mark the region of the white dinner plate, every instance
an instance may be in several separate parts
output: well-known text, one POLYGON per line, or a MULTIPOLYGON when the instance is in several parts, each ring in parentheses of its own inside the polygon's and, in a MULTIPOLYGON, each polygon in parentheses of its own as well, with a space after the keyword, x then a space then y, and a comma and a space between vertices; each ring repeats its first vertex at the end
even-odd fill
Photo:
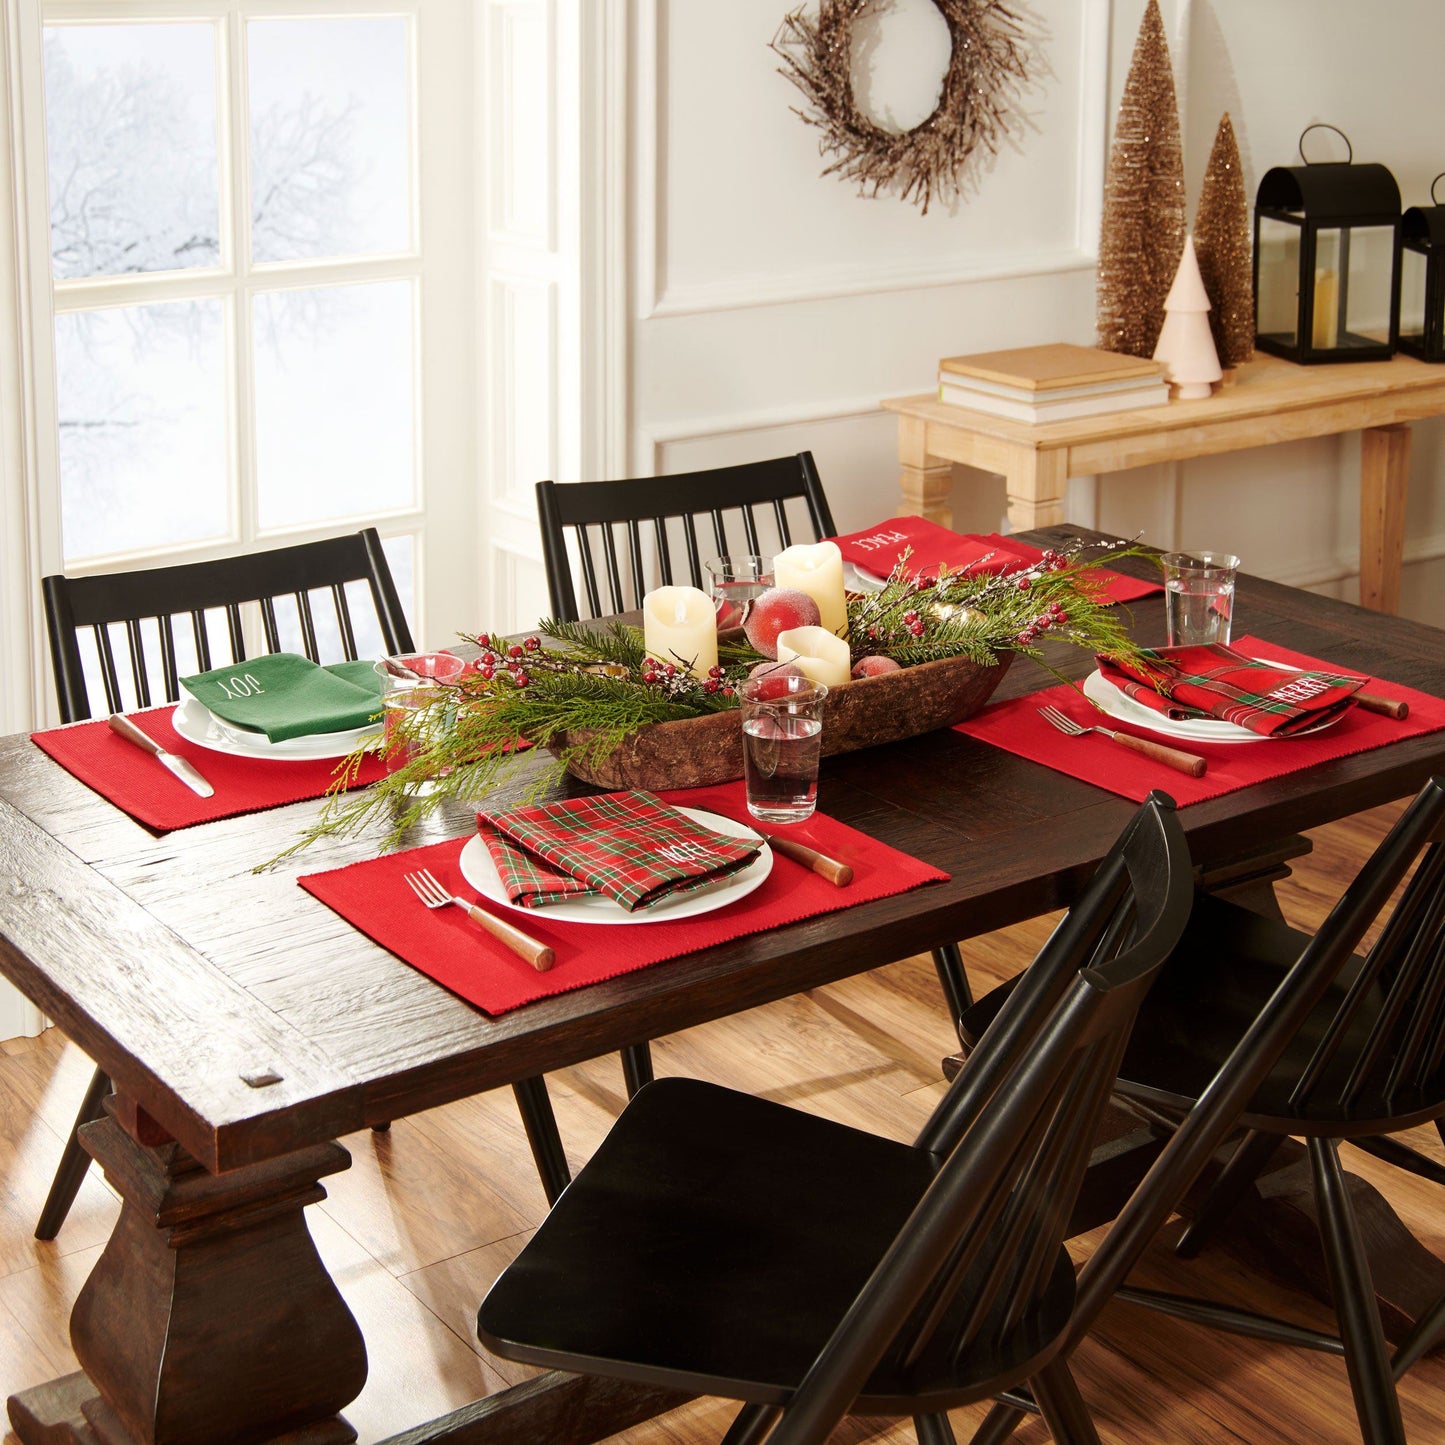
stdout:
MULTIPOLYGON (((598 924, 616 924, 673 921, 714 911, 744 898, 764 883, 772 868, 773 854, 765 840, 752 863, 712 886, 683 893, 653 907, 630 912, 604 894, 576 897, 540 908, 523 908, 509 900, 489 851, 480 836, 474 836, 465 844, 459 859, 464 878, 479 894, 520 914, 537 919, 598 924)), ((726 817, 683 806, 677 810, 702 825, 729 836, 749 838, 757 836, 748 826, 726 817)))
POLYGON ((273 743, 262 733, 235 728, 216 717, 194 696, 186 695, 176 709, 171 722, 177 734, 188 741, 211 750, 235 756, 277 761, 336 759, 350 755, 367 737, 380 734, 380 723, 351 730, 306 736, 273 743))
POLYGON ((1343 716, 1343 712, 1313 727, 1280 738, 1254 732, 1241 726, 1212 718, 1171 719, 1133 699, 1107 679, 1096 669, 1083 682, 1083 694, 1115 720, 1134 725, 1175 741, 1226 744, 1288 740, 1314 734, 1334 725, 1343 716))

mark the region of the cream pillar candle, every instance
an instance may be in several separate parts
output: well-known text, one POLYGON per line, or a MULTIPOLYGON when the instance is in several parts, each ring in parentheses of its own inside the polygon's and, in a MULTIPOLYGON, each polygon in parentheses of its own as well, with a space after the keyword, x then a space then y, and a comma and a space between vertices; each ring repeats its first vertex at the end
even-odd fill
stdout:
POLYGON ((774 585, 780 588, 794 588, 811 596, 819 607, 822 627, 837 635, 846 634, 847 622, 842 556, 838 546, 829 540, 813 545, 794 545, 777 554, 774 560, 774 585))
POLYGON ((644 639, 647 655, 661 662, 686 667, 696 678, 705 679, 717 662, 717 626, 715 605, 707 594, 696 588, 681 586, 665 586, 648 593, 643 599, 644 639))
POLYGON ((792 661, 812 680, 832 687, 849 682, 851 663, 849 644, 823 626, 809 626, 785 631, 777 636, 777 655, 779 663, 792 661))
POLYGON ((1338 323, 1339 279, 1335 270, 1321 270, 1316 273, 1311 345, 1318 349, 1332 348, 1338 346, 1338 323))

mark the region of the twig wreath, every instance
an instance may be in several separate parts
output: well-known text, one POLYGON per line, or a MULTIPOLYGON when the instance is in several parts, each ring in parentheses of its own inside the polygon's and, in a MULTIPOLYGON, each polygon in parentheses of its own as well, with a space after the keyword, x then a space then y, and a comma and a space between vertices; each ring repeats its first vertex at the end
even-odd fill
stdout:
POLYGON ((903 133, 881 129, 856 105, 851 76, 852 31, 856 22, 882 6, 885 0, 820 0, 815 18, 801 8, 787 15, 770 47, 784 60, 783 73, 803 92, 809 107, 794 113, 821 130, 820 152, 838 157, 822 171, 855 181, 875 195, 896 185, 902 197, 920 205, 924 215, 935 196, 946 202, 959 195, 968 167, 981 153, 996 154, 1018 94, 1028 82, 1032 43, 1017 13, 995 0, 933 0, 949 29, 952 50, 936 108, 921 124, 903 133))

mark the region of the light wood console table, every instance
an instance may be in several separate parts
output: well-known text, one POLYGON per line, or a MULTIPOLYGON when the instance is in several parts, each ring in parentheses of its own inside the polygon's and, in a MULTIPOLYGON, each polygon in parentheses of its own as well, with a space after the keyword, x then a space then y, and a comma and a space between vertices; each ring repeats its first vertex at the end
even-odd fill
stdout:
POLYGON ((1237 381, 1204 401, 1173 401, 1165 406, 1040 425, 1020 423, 943 403, 930 394, 885 400, 882 407, 899 415, 900 514, 917 514, 950 526, 951 466, 955 461, 1005 477, 1010 525, 1017 532, 1064 522, 1067 478, 1353 431, 1361 432, 1360 594, 1362 604, 1386 612, 1397 611, 1409 463, 1410 421, 1445 414, 1445 369, 1402 356, 1386 362, 1303 367, 1261 355, 1239 371, 1237 381))

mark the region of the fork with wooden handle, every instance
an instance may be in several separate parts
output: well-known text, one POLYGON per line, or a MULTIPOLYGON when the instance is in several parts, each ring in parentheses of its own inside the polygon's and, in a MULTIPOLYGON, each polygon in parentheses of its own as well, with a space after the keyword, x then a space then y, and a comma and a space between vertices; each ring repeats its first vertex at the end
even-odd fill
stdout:
POLYGON ((1066 735, 1076 737, 1097 731, 1118 744, 1195 778, 1202 777, 1208 765, 1204 758, 1100 726, 1085 726, 1074 721, 1050 704, 1037 708, 1041 716, 1055 728, 1066 735))
POLYGON ((521 930, 457 896, 453 895, 427 869, 404 875, 404 880, 421 902, 430 910, 453 905, 463 910, 476 923, 539 971, 550 971, 555 961, 555 954, 552 948, 532 938, 521 930))

